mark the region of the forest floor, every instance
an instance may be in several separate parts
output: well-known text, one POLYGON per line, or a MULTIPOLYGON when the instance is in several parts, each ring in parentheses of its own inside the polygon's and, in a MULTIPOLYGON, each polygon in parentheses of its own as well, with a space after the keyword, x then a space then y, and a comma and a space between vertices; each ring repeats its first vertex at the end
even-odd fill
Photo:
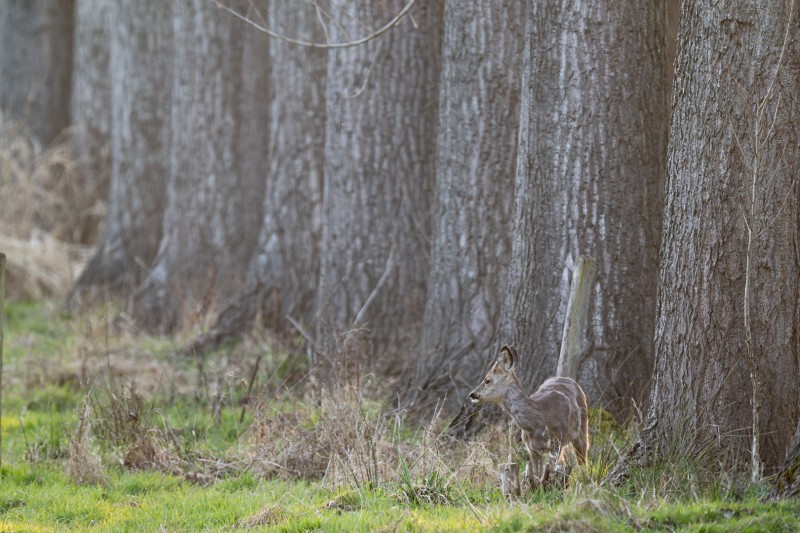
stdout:
POLYGON ((204 359, 176 356, 173 339, 147 337, 131 332, 123 316, 106 309, 81 319, 69 318, 53 303, 8 304, 3 358, 2 441, 0 476, 0 531, 112 530, 175 531, 213 530, 346 531, 800 531, 800 501, 763 502, 769 480, 753 486, 735 474, 721 478, 698 458, 677 456, 658 467, 632 470, 631 479, 619 488, 604 487, 600 482, 623 448, 633 428, 620 428, 604 411, 592 410, 590 466, 574 470, 569 487, 535 491, 509 504, 500 493, 496 465, 507 461, 507 433, 503 427, 490 429, 471 442, 452 441, 445 436, 446 420, 434 414, 418 429, 406 426, 402 416, 381 401, 384 391, 368 377, 324 391, 302 376, 307 366, 301 350, 255 334, 204 359))

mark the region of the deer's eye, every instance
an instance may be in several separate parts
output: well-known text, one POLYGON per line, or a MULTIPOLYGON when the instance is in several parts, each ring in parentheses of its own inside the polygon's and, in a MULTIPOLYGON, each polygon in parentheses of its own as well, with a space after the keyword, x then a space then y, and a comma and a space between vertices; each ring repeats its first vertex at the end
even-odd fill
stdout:
POLYGON ((492 380, 490 379, 492 378, 486 378, 485 381, 486 384, 490 384, 492 380))

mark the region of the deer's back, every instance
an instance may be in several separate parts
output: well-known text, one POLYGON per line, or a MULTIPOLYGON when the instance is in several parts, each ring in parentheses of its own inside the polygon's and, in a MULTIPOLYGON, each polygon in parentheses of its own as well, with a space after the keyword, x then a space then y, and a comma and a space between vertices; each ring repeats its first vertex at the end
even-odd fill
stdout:
POLYGON ((585 407, 587 403, 586 397, 584 391, 574 379, 567 377, 551 377, 544 381, 534 395, 544 391, 557 391, 562 393, 571 398, 574 398, 580 407, 585 407))

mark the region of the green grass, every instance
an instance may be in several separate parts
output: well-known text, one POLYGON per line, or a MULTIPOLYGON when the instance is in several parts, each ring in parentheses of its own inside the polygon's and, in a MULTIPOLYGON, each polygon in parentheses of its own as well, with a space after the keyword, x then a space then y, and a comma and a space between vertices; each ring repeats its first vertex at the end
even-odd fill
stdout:
MULTIPOLYGON (((590 467, 576 472, 568 489, 539 490, 509 505, 491 477, 457 478, 452 474, 468 456, 471 444, 456 453, 429 443, 425 432, 384 422, 378 401, 360 399, 355 412, 336 412, 337 402, 300 403, 274 393, 274 376, 285 372, 286 358, 270 353, 263 372, 261 410, 300 425, 299 433, 278 434, 284 426, 267 426, 267 439, 284 438, 294 446, 304 444, 297 438, 325 423, 339 431, 360 430, 368 465, 374 453, 400 457, 388 473, 367 475, 358 486, 343 486, 256 467, 258 452, 253 443, 253 409, 241 406, 253 357, 244 364, 222 366, 209 359, 204 371, 216 377, 220 391, 218 416, 195 363, 173 360, 170 339, 141 339, 109 334, 100 315, 79 321, 63 317, 56 306, 40 304, 9 304, 6 334, 0 482, 0 531, 230 531, 242 529, 282 531, 787 531, 800 531, 800 501, 765 502, 760 499, 767 485, 728 490, 699 466, 686 459, 643 470, 632 469, 630 482, 616 490, 599 485, 627 435, 600 411, 592 413, 593 441, 590 467), (98 406, 120 406, 131 378, 145 391, 129 421, 133 437, 144 433, 168 449, 176 470, 131 470, 120 463, 130 442, 114 437, 105 421, 97 419, 98 406), (70 450, 78 425, 78 415, 87 393, 95 411, 89 411, 93 429, 83 448, 100 457, 105 480, 102 484, 78 483, 67 474, 70 450), (149 364, 157 365, 156 379, 176 368, 172 379, 181 386, 153 385, 137 372, 149 364), (129 354, 142 364, 116 368, 115 354, 129 354), (105 365, 117 372, 113 379, 99 372, 105 365), (439 459, 417 453, 422 448, 440 454, 439 459), (215 471, 215 460, 230 467, 215 471)), ((233 354, 228 359, 237 362, 245 355, 233 354)))
POLYGON ((752 498, 734 502, 702 499, 696 501, 661 504, 650 502, 640 508, 612 492, 599 491, 592 495, 567 494, 562 498, 540 493, 510 506, 490 489, 485 489, 489 500, 474 504, 480 519, 465 505, 410 505, 402 502, 390 487, 356 492, 321 488, 316 483, 268 481, 243 473, 206 487, 195 485, 161 473, 114 471, 105 487, 72 484, 56 465, 32 465, 23 463, 5 467, 0 472, 0 531, 74 529, 113 531, 142 530, 233 530, 263 513, 263 528, 279 531, 304 531, 318 529, 329 531, 470 531, 482 528, 491 531, 664 531, 797 531, 800 526, 800 502, 764 503, 752 498))

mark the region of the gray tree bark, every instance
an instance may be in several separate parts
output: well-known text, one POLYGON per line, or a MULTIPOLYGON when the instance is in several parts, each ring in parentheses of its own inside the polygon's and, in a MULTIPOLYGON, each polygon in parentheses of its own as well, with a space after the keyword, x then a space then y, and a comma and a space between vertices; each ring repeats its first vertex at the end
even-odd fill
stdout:
POLYGON ((774 499, 794 497, 800 495, 800 425, 799 423, 792 440, 786 458, 783 463, 773 485, 767 496, 774 499))
POLYGON ((104 232, 94 256, 78 280, 71 299, 71 306, 79 306, 82 300, 97 289, 111 288, 115 293, 139 285, 155 257, 161 237, 170 154, 174 50, 173 40, 172 3, 157 1, 110 2, 108 16, 112 21, 110 35, 110 86, 112 91, 111 164, 109 203, 104 232))
POLYGON ((666 3, 666 8, 667 58, 669 96, 668 101, 672 102, 672 89, 674 77, 674 65, 677 52, 677 36, 680 20, 680 13, 682 0, 668 0, 666 3))
POLYGON ((757 381, 755 397, 760 423, 760 458, 769 472, 782 462, 800 414, 800 348, 797 333, 800 328, 800 262, 796 256, 800 243, 800 207, 798 203, 800 164, 800 136, 796 127, 800 118, 800 49, 800 3, 789 0, 759 5, 733 0, 714 4, 685 0, 680 27, 659 288, 655 373, 648 418, 640 440, 612 473, 612 482, 625 478, 630 463, 645 463, 677 453, 684 456, 703 451, 708 463, 726 468, 750 464, 754 398, 751 372, 757 381))
MULTIPOLYGON (((76 0, 71 104, 70 109, 72 127, 71 143, 73 154, 77 161, 81 183, 76 186, 80 196, 71 200, 73 209, 81 211, 96 210, 98 202, 107 200, 111 168, 111 118, 112 112, 110 58, 110 14, 112 7, 110 0, 76 0)), ((92 228, 81 228, 85 233, 72 237, 75 242, 95 243, 100 239, 99 225, 92 228)))
MULTIPOLYGON (((327 54, 325 50, 292 45, 273 39, 269 45, 270 84, 268 165, 266 175, 266 190, 261 231, 249 269, 248 280, 243 291, 232 304, 225 308, 210 331, 192 344, 190 351, 203 351, 214 347, 226 339, 238 336, 250 326, 260 312, 260 322, 277 332, 285 331, 289 325, 286 315, 302 323, 311 321, 316 295, 315 289, 319 274, 319 244, 321 228, 321 207, 325 128, 325 90, 327 54)), ((274 2, 270 9, 271 20, 280 22, 280 32, 312 42, 324 42, 324 33, 312 5, 302 6, 286 2, 274 2)))
POLYGON ((665 42, 665 11, 663 5, 634 2, 593 1, 575 5, 532 2, 529 17, 526 67, 524 71, 513 246, 502 323, 503 342, 517 344, 521 355, 520 377, 532 390, 555 372, 570 285, 570 270, 579 254, 596 259, 596 279, 591 302, 590 330, 585 334, 593 347, 578 376, 591 401, 619 414, 634 401, 645 401, 652 367, 652 344, 666 151, 668 117, 665 42))
MULTIPOLYGON (((582 3, 532 2, 529 9, 522 87, 512 249, 499 333, 502 343, 517 345, 520 354, 519 377, 531 391, 556 371, 574 260, 582 254, 596 259, 596 276, 590 303, 589 331, 585 332, 588 349, 578 378, 591 402, 620 415, 628 414, 632 399, 641 404, 646 398, 652 366, 656 287, 668 121, 665 16, 664 4, 597 0, 582 3)), ((472 406, 466 404, 461 416, 473 414, 472 406)), ((469 429, 470 417, 463 427, 456 421, 456 430, 469 429)), ((487 364, 496 357, 492 350, 485 355, 487 364)))
MULTIPOLYGON (((223 307, 241 287, 261 227, 267 148, 267 115, 269 94, 267 80, 268 42, 266 37, 206 0, 188 0, 174 4, 175 74, 171 123, 171 152, 162 235, 155 263, 135 299, 134 319, 148 330, 167 331, 188 325, 212 309, 223 307)), ((231 6, 246 12, 249 2, 242 0, 231 6)))
POLYGON ((449 0, 445 4, 436 177, 431 266, 421 339, 411 371, 410 403, 423 410, 445 397, 448 408, 459 405, 485 369, 485 363, 495 337, 511 245, 510 222, 512 217, 521 67, 524 38, 525 2, 503 4, 491 1, 449 0))
MULTIPOLYGON (((432 194, 433 190, 442 7, 440 2, 416 3, 409 17, 380 38, 361 46, 329 51, 323 209, 323 227, 319 297, 320 322, 317 336, 329 356, 335 346, 351 352, 349 362, 366 355, 365 363, 373 362, 373 355, 379 354, 383 366, 400 360, 382 357, 389 351, 396 354, 407 353, 418 333, 423 311, 429 261, 432 194), (355 337, 368 341, 373 346, 356 348, 348 344, 355 337), (368 328, 369 336, 356 335, 358 328, 368 328)), ((387 16, 398 12, 402 2, 334 1, 330 9, 352 15, 329 28, 331 42, 347 41, 371 28, 380 27, 387 16)))
POLYGON ((74 0, 7 0, 0 3, 0 107, 8 119, 21 122, 27 125, 35 139, 46 146, 57 134, 69 125, 70 115, 69 111, 72 65, 74 0))

